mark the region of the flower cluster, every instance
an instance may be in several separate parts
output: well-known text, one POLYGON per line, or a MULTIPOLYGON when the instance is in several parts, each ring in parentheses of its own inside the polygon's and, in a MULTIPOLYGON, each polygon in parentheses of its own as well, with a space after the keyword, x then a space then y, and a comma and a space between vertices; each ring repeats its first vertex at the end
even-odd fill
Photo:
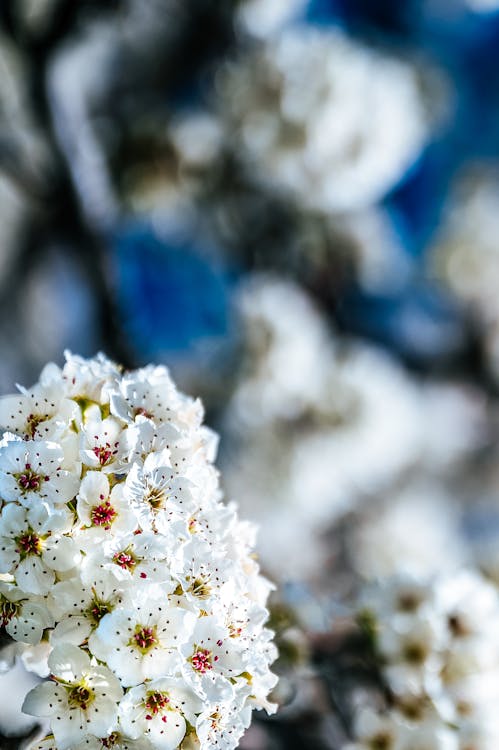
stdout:
MULTIPOLYGON (((282 580, 302 580, 323 574, 332 549, 324 534, 342 515, 360 507, 373 511, 375 497, 387 497, 388 492, 398 491, 416 469, 424 476, 441 477, 474 451, 482 439, 484 421, 481 401, 471 392, 456 384, 423 385, 379 349, 330 334, 324 317, 301 286, 269 274, 253 274, 240 287, 238 299, 246 345, 240 376, 227 407, 224 429, 230 449, 223 455, 225 483, 230 495, 236 492, 244 514, 261 525, 260 554, 267 570, 282 580)), ((376 534, 381 518, 378 502, 367 524, 373 558, 402 561, 392 547, 403 548, 405 562, 409 556, 427 557, 428 533, 410 539, 411 544, 394 542, 401 529, 408 531, 404 520, 389 522, 376 534), (387 545, 382 534, 391 529, 392 545, 387 545)), ((447 535, 432 527, 431 537, 437 547, 447 535)), ((426 488, 415 491, 417 509, 421 509, 421 495, 429 495, 426 488)), ((425 517, 435 519, 436 512, 428 512, 425 517)), ((411 524, 417 512, 409 513, 411 524)))
MULTIPOLYGON (((226 74, 220 76, 220 108, 229 134, 251 172, 258 167, 259 179, 295 198, 302 206, 325 213, 358 210, 373 205, 399 180, 420 154, 428 138, 430 123, 416 69, 408 62, 378 52, 356 43, 337 30, 297 26, 282 31, 227 68, 226 74)), ((242 22, 251 28, 273 28, 286 13, 279 13, 273 18, 267 13, 262 14, 262 2, 245 3, 241 8, 242 22)), ((288 2, 287 13, 295 3, 288 2)))
POLYGON ((402 577, 389 579, 365 592, 363 619, 370 624, 383 677, 389 692, 389 705, 385 712, 378 712, 369 707, 360 711, 357 723, 357 741, 348 750, 378 747, 388 750, 411 750, 418 748, 441 750, 492 750, 499 745, 499 729, 496 706, 499 694, 499 597, 496 588, 475 572, 463 570, 457 574, 430 580, 402 577))
POLYGON ((499 193, 499 174, 497 170, 479 163, 460 171, 454 181, 454 188, 440 229, 436 237, 432 253, 437 274, 464 305, 468 306, 473 316, 477 318, 484 330, 484 345, 487 364, 496 380, 499 373, 499 306, 496 292, 499 279, 499 255, 497 247, 492 238, 498 229, 498 219, 496 209, 499 193))
POLYGON ((249 724, 252 707, 274 710, 267 697, 276 680, 268 666, 275 657, 265 606, 270 587, 252 557, 253 529, 238 520, 234 507, 223 504, 213 460, 216 449, 216 436, 202 425, 202 406, 178 391, 165 368, 152 366, 125 374, 102 356, 87 361, 68 354, 64 369, 48 364, 35 387, 0 400, 0 422, 6 431, 0 445, 0 621, 12 638, 34 646, 48 639, 48 668, 52 679, 34 688, 25 699, 25 713, 50 718, 52 734, 38 747, 64 750, 115 748, 170 750, 192 740, 204 748, 233 748, 249 724))

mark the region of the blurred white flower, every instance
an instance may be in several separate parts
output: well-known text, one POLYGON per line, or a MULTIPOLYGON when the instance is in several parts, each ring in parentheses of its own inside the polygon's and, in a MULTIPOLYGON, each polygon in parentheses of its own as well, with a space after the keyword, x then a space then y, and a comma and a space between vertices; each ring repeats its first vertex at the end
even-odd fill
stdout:
MULTIPOLYGON (((380 672, 391 694, 390 710, 374 715, 379 724, 389 724, 391 720, 399 721, 401 730, 392 746, 398 750, 424 750, 428 748, 470 750, 477 748, 492 749, 499 730, 496 707, 499 687, 499 592, 476 571, 463 569, 452 574, 409 579, 396 576, 383 579, 362 592, 359 604, 363 619, 373 634, 380 672)), ((357 735, 362 741, 362 734, 358 726, 357 735)))
MULTIPOLYGON (((320 569, 328 553, 320 538, 339 515, 387 490, 407 471, 421 467, 427 472, 446 473, 483 440, 484 408, 481 400, 457 385, 425 386, 412 378, 388 356, 368 346, 337 340, 328 333, 326 324, 303 290, 291 282, 255 275, 241 290, 240 307, 245 329, 247 351, 241 366, 241 374, 226 414, 225 481, 231 494, 240 502, 249 517, 261 521, 260 550, 265 565, 279 577, 304 579, 320 569), (288 549, 300 551, 290 558, 288 549)), ((417 510, 411 511, 409 499, 400 522, 387 520, 393 527, 393 551, 373 525, 373 542, 359 556, 379 558, 380 567, 387 560, 411 562, 411 555, 429 559, 421 539, 412 535, 404 513, 417 523, 417 510), (409 537, 408 551, 396 540, 399 525, 402 539, 409 537)), ((447 520, 441 512, 442 521, 425 535, 426 543, 435 536, 435 550, 449 535, 444 531, 447 520)), ((433 520, 436 515, 423 498, 424 513, 433 520)), ((450 560, 457 544, 449 548, 450 560)))
POLYGON ((353 528, 349 538, 349 550, 351 561, 356 572, 365 578, 386 577, 393 575, 426 576, 447 570, 455 570, 467 561, 467 553, 460 528, 459 510, 454 500, 437 481, 417 481, 409 484, 401 490, 389 493, 384 504, 377 503, 371 508, 367 507, 353 528))
POLYGON ((429 125, 417 72, 411 64, 360 45, 335 29, 322 30, 304 26, 287 30, 228 68, 220 78, 222 116, 227 120, 227 127, 257 178, 285 190, 307 207, 327 212, 359 209, 373 204, 398 182, 419 156, 428 137, 429 125))
POLYGON ((499 250, 494 238, 499 230, 499 218, 497 212, 497 205, 499 198, 499 170, 493 168, 476 165, 459 176, 445 216, 434 245, 433 251, 436 273, 444 280, 463 303, 469 306, 484 327, 486 335, 485 341, 491 369, 497 377, 499 370, 499 299, 496 291, 499 281, 499 250))
POLYGON ((382 715, 367 707, 359 710, 355 718, 355 725, 354 729, 356 737, 356 741, 343 746, 343 750, 372 750, 372 748, 383 748, 383 750, 398 750, 399 746, 399 736, 402 729, 392 715, 382 715))
POLYGON ((281 30, 286 24, 295 19, 305 10, 307 4, 306 0, 274 0, 270 3, 266 0, 241 0, 236 13, 236 22, 241 30, 257 38, 265 38, 281 30))

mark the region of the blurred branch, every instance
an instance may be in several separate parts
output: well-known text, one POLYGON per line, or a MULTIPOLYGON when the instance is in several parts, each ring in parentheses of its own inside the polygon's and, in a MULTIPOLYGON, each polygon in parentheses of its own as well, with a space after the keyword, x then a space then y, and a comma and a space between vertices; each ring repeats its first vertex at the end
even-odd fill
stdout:
MULTIPOLYGON (((32 212, 31 221, 22 238, 20 251, 0 287, 0 308, 5 316, 15 311, 18 299, 22 299, 22 288, 27 276, 26 272, 41 255, 42 248, 53 242, 61 242, 71 252, 91 287, 99 308, 99 318, 101 322, 101 339, 108 355, 128 367, 133 366, 134 361, 118 323, 118 317, 114 304, 114 296, 107 265, 107 251, 104 238, 97 235, 84 221, 70 175, 67 163, 59 147, 47 95, 46 84, 47 68, 56 47, 70 35, 79 15, 83 10, 112 8, 116 5, 114 1, 75 3, 71 1, 58 3, 46 33, 38 38, 30 37, 21 25, 12 0, 6 0, 0 4, 0 26, 10 38, 23 58, 27 73, 27 83, 35 121, 43 133, 53 158, 54 167, 38 197, 43 198, 32 212)), ((12 168, 8 157, 4 159, 4 169, 12 168)), ((25 181, 21 170, 21 181, 24 186, 25 181)))

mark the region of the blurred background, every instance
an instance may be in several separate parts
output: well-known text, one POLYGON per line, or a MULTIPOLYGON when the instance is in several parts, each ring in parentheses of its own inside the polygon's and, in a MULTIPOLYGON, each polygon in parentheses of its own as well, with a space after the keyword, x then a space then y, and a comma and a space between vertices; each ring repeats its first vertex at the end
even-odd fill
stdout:
MULTIPOLYGON (((100 350, 129 368, 152 362, 168 364, 181 388, 204 399, 208 423, 221 434, 219 462, 227 495, 239 503, 241 515, 260 524, 259 555, 264 572, 278 584, 271 619, 278 632, 281 711, 269 721, 259 716, 242 743, 249 750, 311 747, 338 750, 352 737, 351 682, 370 679, 360 643, 345 648, 340 634, 348 628, 362 582, 398 573, 424 577, 468 566, 499 586, 499 0, 488 0, 40 0, 0 0, 0 393, 12 392, 15 382, 31 385, 48 359, 61 363, 64 348, 86 356, 100 350)), ((25 747, 31 720, 0 706, 1 748, 25 747)), ((30 679, 20 664, 0 682, 0 692, 15 683, 23 694, 30 679)), ((3 662, 9 667, 14 655, 6 648, 3 662)))

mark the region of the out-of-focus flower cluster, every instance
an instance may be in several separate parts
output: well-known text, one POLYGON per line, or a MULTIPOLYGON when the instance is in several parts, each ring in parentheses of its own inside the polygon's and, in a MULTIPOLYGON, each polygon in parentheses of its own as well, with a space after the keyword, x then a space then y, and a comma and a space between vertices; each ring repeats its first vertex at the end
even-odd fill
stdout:
POLYGON ((213 462, 217 437, 202 425, 202 405, 178 391, 165 368, 152 366, 124 373, 102 356, 88 361, 68 354, 64 369, 48 364, 36 385, 0 400, 0 422, 5 429, 0 448, 0 573, 0 613, 3 626, 12 638, 24 645, 24 664, 52 677, 29 692, 22 709, 28 714, 49 718, 52 736, 37 747, 58 750, 107 747, 167 750, 191 742, 202 748, 235 748, 254 708, 275 709, 266 697, 276 681, 268 666, 276 658, 271 631, 264 627, 268 613, 265 604, 271 587, 251 557, 255 534, 249 525, 238 520, 234 507, 223 505, 213 462))
POLYGON ((422 87, 415 69, 403 61, 356 44, 339 31, 303 29, 286 31, 232 66, 220 77, 221 107, 227 122, 229 136, 236 140, 235 148, 257 179, 270 181, 273 186, 289 192, 304 207, 328 213, 362 209, 378 201, 402 176, 418 157, 428 137, 429 116, 425 111, 422 87))
MULTIPOLYGON (((429 515, 438 516, 438 495, 446 495, 442 483, 452 473, 459 461, 480 444, 485 421, 480 396, 456 385, 418 383, 390 358, 372 347, 334 338, 310 300, 298 286, 274 277, 254 276, 240 293, 240 310, 246 330, 247 348, 240 381, 227 408, 225 431, 230 437, 226 451, 225 481, 250 516, 261 521, 260 549, 264 563, 281 579, 306 579, 322 570, 331 543, 324 534, 341 516, 359 506, 367 507, 385 494, 407 494, 407 506, 423 519, 426 495, 429 515), (289 559, 284 550, 300 545, 301 553, 289 559), (277 538, 274 531, 276 522, 281 530, 277 538), (414 476, 424 486, 414 487, 414 476)), ((408 548, 400 556, 395 528, 390 545, 381 540, 388 529, 379 532, 379 549, 373 550, 374 561, 360 564, 381 573, 383 556, 393 556, 394 565, 412 565, 408 548)), ((361 558, 370 554, 366 537, 358 547, 361 558)), ((435 533, 437 549, 441 524, 429 524, 429 534, 435 533)), ((400 547, 409 543, 414 527, 403 520, 408 532, 400 547)), ((367 524, 366 534, 376 535, 376 525, 367 524)), ((414 538, 411 546, 418 547, 418 536, 414 538)), ((382 524, 377 505, 377 524, 382 524)), ((430 542, 426 535, 422 547, 430 542)))
POLYGON ((496 588, 475 572, 464 569, 452 575, 426 579, 402 577, 381 579, 378 584, 364 591, 361 619, 372 640, 382 677, 388 691, 385 710, 364 706, 359 711, 356 724, 357 742, 345 746, 350 750, 373 747, 391 748, 400 750, 418 747, 454 749, 492 748, 497 746, 499 728, 495 709, 499 686, 499 644, 497 634, 497 624, 499 620, 499 596, 496 588))

